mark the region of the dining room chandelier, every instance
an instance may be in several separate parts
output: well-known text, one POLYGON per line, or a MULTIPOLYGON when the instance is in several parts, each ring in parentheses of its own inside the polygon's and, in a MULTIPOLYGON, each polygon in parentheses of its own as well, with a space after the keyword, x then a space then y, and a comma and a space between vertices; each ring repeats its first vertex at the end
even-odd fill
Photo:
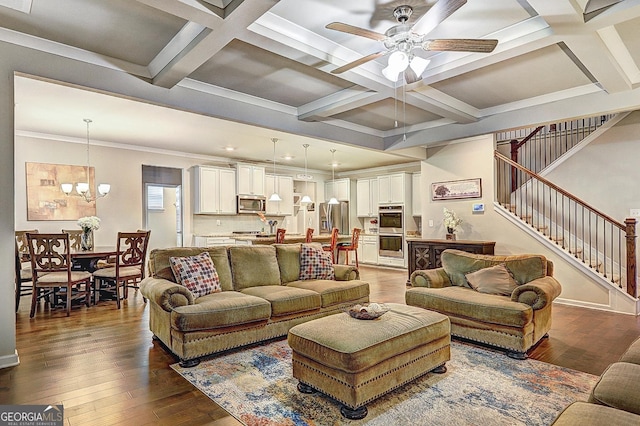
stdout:
POLYGON ((98 185, 97 190, 98 193, 95 196, 91 194, 90 187, 90 146, 89 127, 92 120, 86 118, 82 120, 86 123, 86 151, 87 155, 86 174, 86 182, 77 182, 75 186, 76 193, 73 193, 74 183, 61 183, 61 191, 67 196, 78 196, 83 198, 88 203, 94 201, 98 198, 105 197, 110 191, 111 185, 107 183, 102 183, 98 185))

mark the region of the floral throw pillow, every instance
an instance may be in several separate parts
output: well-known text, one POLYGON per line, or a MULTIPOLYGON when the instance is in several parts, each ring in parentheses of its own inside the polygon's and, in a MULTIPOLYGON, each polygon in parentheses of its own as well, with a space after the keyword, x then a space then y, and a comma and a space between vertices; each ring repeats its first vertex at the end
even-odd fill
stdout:
POLYGON ((331 280, 335 279, 335 274, 331 257, 331 253, 318 248, 303 244, 301 247, 300 256, 300 269, 299 280, 326 279, 331 280))
POLYGON ((187 257, 170 257, 171 268, 179 284, 185 286, 196 298, 202 296, 213 293, 222 291, 220 280, 211 258, 208 252, 204 252, 198 255, 187 257))

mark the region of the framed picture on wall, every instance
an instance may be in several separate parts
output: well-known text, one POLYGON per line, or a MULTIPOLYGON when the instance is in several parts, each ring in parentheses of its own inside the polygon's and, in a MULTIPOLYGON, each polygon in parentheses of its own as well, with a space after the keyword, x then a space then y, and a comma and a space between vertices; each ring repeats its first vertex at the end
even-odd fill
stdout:
POLYGON ((67 196, 61 191, 60 183, 67 182, 75 184, 79 182, 87 182, 87 170, 88 174, 89 186, 91 193, 95 193, 95 171, 93 167, 26 162, 25 166, 26 174, 27 208, 27 221, 65 220, 76 220, 82 216, 96 216, 96 201, 87 202, 84 198, 77 196, 67 196))
POLYGON ((439 200, 462 199, 467 198, 479 198, 482 196, 481 187, 481 178, 476 178, 474 179, 458 180, 454 181, 436 182, 431 184, 431 190, 432 200, 436 201, 439 200))

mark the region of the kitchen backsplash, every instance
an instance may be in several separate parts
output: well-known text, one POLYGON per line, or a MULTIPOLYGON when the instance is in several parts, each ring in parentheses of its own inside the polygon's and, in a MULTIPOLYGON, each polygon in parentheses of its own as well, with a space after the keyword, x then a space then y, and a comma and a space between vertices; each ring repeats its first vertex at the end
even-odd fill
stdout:
MULTIPOLYGON (((262 222, 256 213, 256 215, 236 215, 232 216, 216 215, 193 215, 193 235, 229 234, 234 231, 260 231, 269 232, 269 225, 262 222)), ((266 216, 267 220, 278 220, 278 227, 287 228, 289 221, 294 220, 290 217, 272 217, 266 216)))

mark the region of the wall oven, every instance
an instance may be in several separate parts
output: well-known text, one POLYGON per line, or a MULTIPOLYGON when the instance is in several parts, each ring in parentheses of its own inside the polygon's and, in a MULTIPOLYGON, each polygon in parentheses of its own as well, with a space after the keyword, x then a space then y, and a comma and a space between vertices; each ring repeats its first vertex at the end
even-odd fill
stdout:
POLYGON ((378 234, 379 246, 379 256, 399 258, 403 258, 404 236, 401 234, 378 234))
POLYGON ((378 232, 381 234, 404 234, 403 213, 403 206, 400 205, 379 206, 379 215, 378 232))

